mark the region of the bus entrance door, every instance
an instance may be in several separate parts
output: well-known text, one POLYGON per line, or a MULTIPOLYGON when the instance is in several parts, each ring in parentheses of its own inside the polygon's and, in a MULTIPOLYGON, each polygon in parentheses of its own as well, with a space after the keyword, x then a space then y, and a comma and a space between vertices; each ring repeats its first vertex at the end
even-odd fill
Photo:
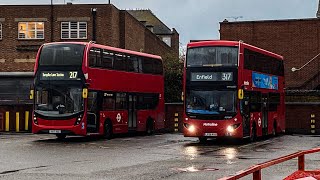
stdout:
POLYGON ((135 95, 129 94, 129 95, 128 99, 129 97, 128 112, 128 130, 136 130, 137 126, 137 95, 135 95))
POLYGON ((96 92, 89 92, 88 95, 88 101, 87 105, 88 109, 87 116, 87 133, 98 133, 99 127, 98 128, 99 122, 99 106, 100 108, 99 102, 98 100, 102 98, 98 98, 98 93, 96 92))
POLYGON ((268 133, 268 94, 262 94, 262 125, 261 123, 262 127, 262 133, 263 135, 267 135, 268 133))
POLYGON ((249 102, 250 104, 249 99, 249 93, 245 92, 245 94, 244 98, 240 101, 241 105, 240 103, 242 117, 243 121, 242 119, 243 131, 243 137, 249 137, 250 135, 250 113, 249 102))

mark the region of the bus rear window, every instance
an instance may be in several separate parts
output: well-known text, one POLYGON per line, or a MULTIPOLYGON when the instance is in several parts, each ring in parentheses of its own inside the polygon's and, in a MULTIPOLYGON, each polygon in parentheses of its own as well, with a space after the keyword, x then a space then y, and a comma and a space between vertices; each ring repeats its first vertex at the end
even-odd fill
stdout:
POLYGON ((75 44, 51 44, 43 46, 43 47, 40 54, 39 65, 53 66, 54 65, 77 65, 81 66, 82 64, 83 57, 85 45, 75 44))
POLYGON ((188 49, 187 56, 187 67, 200 67, 205 66, 203 67, 226 66, 237 66, 238 60, 238 47, 199 47, 195 48, 192 48, 188 49))

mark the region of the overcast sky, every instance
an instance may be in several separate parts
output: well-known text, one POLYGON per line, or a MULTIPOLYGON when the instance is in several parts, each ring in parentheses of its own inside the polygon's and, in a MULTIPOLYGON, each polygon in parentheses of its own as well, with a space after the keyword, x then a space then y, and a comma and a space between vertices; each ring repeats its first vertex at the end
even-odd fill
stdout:
MULTIPOLYGON (((120 9, 149 9, 170 28, 176 28, 180 35, 180 39, 181 45, 185 45, 190 39, 219 39, 219 23, 225 19, 230 21, 259 20, 288 19, 313 18, 317 16, 316 15, 319 0, 110 0, 114 5, 120 9)), ((50 0, 0 0, 0 4, 50 4, 50 0)), ((53 0, 54 4, 61 4, 65 2, 82 3, 88 4, 97 3, 108 3, 108 0, 53 0)))

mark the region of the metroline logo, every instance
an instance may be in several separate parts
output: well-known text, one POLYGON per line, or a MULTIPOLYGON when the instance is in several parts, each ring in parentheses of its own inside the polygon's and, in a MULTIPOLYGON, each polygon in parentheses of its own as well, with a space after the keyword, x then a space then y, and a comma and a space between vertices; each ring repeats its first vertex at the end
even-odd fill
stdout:
POLYGON ((203 126, 211 126, 214 127, 219 125, 216 123, 203 123, 203 126))

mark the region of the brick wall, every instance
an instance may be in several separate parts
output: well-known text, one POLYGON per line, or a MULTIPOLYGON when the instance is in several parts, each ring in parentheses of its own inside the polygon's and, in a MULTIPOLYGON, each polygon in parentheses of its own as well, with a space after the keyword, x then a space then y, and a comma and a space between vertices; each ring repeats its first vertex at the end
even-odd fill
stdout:
POLYGON ((307 104, 307 103, 303 105, 301 104, 287 104, 286 107, 286 132, 289 133, 294 133, 311 134, 320 134, 320 105, 316 103, 312 104, 313 103, 307 104), (315 131, 316 132, 312 133, 311 129, 312 131, 311 124, 312 126, 311 120, 315 120, 314 124, 315 126, 315 131))
MULTIPOLYGON (((242 40, 247 43, 257 46, 284 56, 285 62, 285 68, 286 84, 287 88, 305 88, 307 87, 300 87, 313 78, 318 78, 320 83, 320 78, 316 76, 320 67, 320 57, 301 70, 296 72, 291 71, 291 67, 300 67, 320 52, 320 19, 304 19, 302 20, 290 20, 270 21, 236 22, 224 22, 220 23, 220 39, 227 40, 242 40)), ((316 88, 308 86, 308 88, 316 88)))
POLYGON ((177 32, 174 48, 171 48, 161 41, 156 35, 152 33, 139 22, 126 12, 118 10, 115 6, 107 4, 96 4, 87 5, 83 4, 79 5, 74 4, 72 5, 55 5, 52 7, 48 5, 18 6, 0 6, 0 17, 2 25, 3 38, 0 42, 0 72, 17 71, 33 71, 34 62, 36 55, 36 50, 41 44, 53 41, 88 41, 92 40, 92 36, 93 18, 91 8, 97 8, 96 21, 96 41, 97 43, 139 51, 142 50, 145 52, 159 55, 163 55, 167 53, 171 53, 178 56, 179 48, 179 37, 177 32), (18 21, 39 21, 44 22, 44 40, 18 40, 18 21), (61 40, 61 21, 79 21, 87 21, 87 39, 77 40, 61 40), (53 27, 51 28, 51 11, 53 14, 53 27), (53 30, 53 37, 51 37, 51 29, 53 30))

